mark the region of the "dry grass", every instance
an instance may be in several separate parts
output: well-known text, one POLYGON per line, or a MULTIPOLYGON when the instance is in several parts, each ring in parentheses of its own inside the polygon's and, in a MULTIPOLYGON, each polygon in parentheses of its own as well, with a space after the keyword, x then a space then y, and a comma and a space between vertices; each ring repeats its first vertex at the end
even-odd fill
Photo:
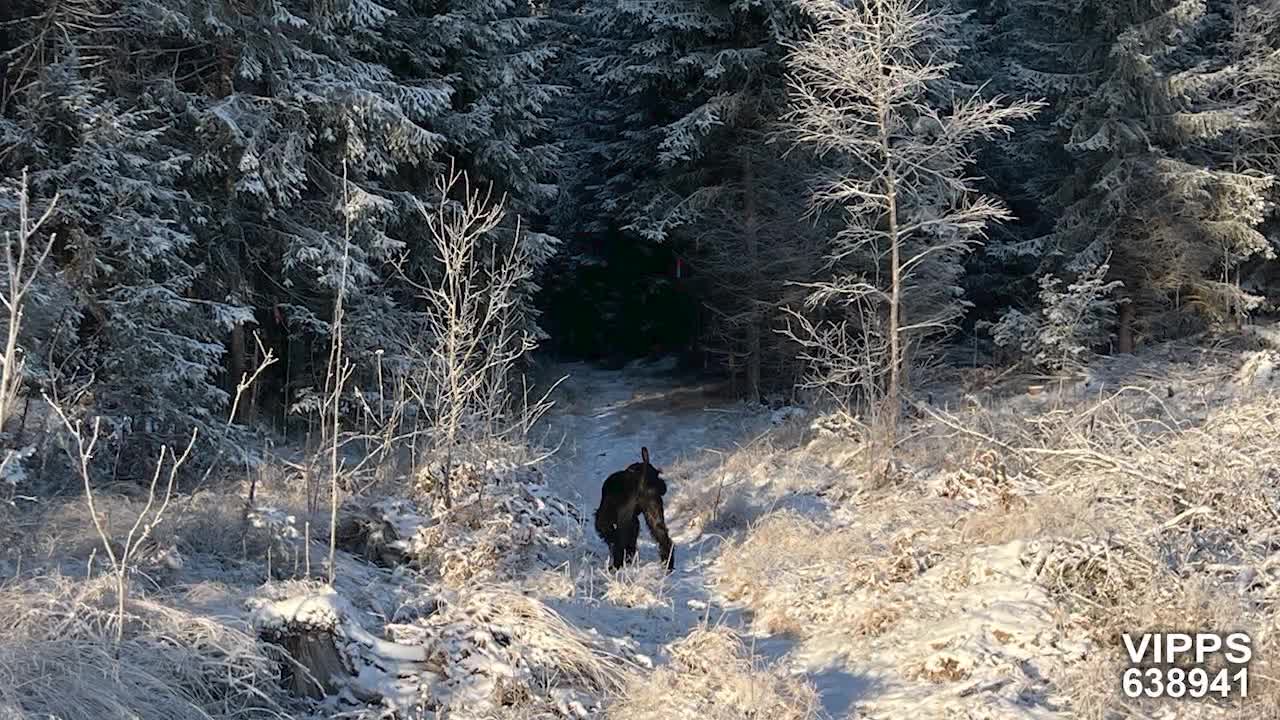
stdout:
POLYGON ((1089 614, 1085 627, 1098 637, 1100 648, 1068 671, 1061 684, 1071 698, 1075 716, 1084 720, 1106 720, 1119 717, 1151 717, 1162 704, 1150 701, 1125 701, 1116 691, 1116 683, 1126 664, 1119 637, 1101 637, 1106 634, 1127 631, 1246 631, 1254 641, 1248 700, 1232 705, 1213 702, 1193 703, 1189 708, 1186 702, 1163 703, 1165 712, 1174 711, 1179 718, 1217 718, 1221 720, 1260 720, 1280 717, 1280 695, 1272 678, 1276 678, 1275 641, 1262 623, 1274 621, 1262 617, 1229 588, 1207 585, 1202 578, 1181 579, 1167 576, 1152 578, 1150 585, 1135 588, 1110 606, 1111 619, 1100 609, 1089 614))
MULTIPOLYGON (((913 529, 910 520, 888 510, 871 513, 870 523, 830 528, 788 510, 769 514, 748 531, 742 540, 724 549, 717 572, 720 587, 728 598, 743 602, 753 610, 755 626, 769 633, 788 632, 802 634, 839 628, 859 635, 892 617, 886 613, 877 618, 866 617, 868 604, 897 585, 910 582, 940 560, 941 539, 913 529)), ((915 521, 923 519, 927 504, 915 521)))
POLYGON ((803 436, 789 420, 768 433, 720 456, 718 462, 705 464, 711 467, 679 467, 674 470, 676 492, 668 502, 668 516, 680 518, 685 525, 699 532, 726 535, 740 532, 787 500, 837 489, 840 496, 850 479, 814 454, 800 449, 798 445, 803 436))
POLYGON ((604 588, 603 598, 616 605, 634 608, 650 608, 667 606, 671 603, 669 597, 668 576, 664 566, 659 563, 637 563, 629 564, 614 572, 601 572, 604 588))
POLYGON ((118 646, 114 643, 114 595, 112 582, 106 577, 86 582, 50 577, 0 589, 0 674, 0 708, 7 719, 32 720, 57 717, 61 720, 188 720, 192 718, 276 718, 284 716, 277 697, 273 697, 279 666, 253 634, 218 620, 191 613, 139 596, 130 600, 123 639, 118 646))
MULTIPOLYGON (((760 513, 760 509, 754 506, 753 489, 770 474, 770 467, 777 459, 777 454, 764 445, 753 445, 728 454, 710 476, 695 482, 677 482, 676 493, 668 500, 666 513, 670 516, 682 518, 686 525, 704 532, 727 532, 744 527, 760 513)), ((671 470, 672 477, 697 477, 702 469, 677 466, 671 470)))
POLYGON ((988 544, 995 545, 1018 539, 1030 539, 1051 536, 1075 537, 1087 532, 1091 525, 1092 514, 1090 505, 1084 498, 1056 496, 1036 496, 1025 498, 1013 508, 997 505, 977 509, 963 517, 960 526, 962 542, 980 545, 988 544))
POLYGON ((776 513, 765 518, 751 529, 743 540, 725 549, 720 562, 720 587, 730 599, 744 602, 753 609, 755 625, 769 633, 792 632, 819 622, 825 623, 843 615, 854 599, 840 583, 852 582, 861 584, 862 571, 859 560, 870 538, 853 532, 832 531, 793 513, 776 513), (833 599, 826 603, 819 601, 826 584, 833 599))
MULTIPOLYGON (((966 540, 984 542, 1034 538, 1030 569, 1087 631, 1098 648, 1063 680, 1077 717, 1095 719, 1143 716, 1156 710, 1147 702, 1126 702, 1115 689, 1123 654, 1119 633, 1167 630, 1249 630, 1257 643, 1276 622, 1275 603, 1280 597, 1280 567, 1269 561, 1280 532, 1280 474, 1276 462, 1276 439, 1280 437, 1280 395, 1265 387, 1234 393, 1225 385, 1186 384, 1191 390, 1156 392, 1146 387, 1129 387, 1072 402, 1056 401, 1018 416, 1006 411, 974 408, 961 415, 931 413, 939 434, 956 444, 952 458, 988 454, 1000 462, 941 467, 932 486, 940 494, 954 492, 969 508, 960 521, 966 540)), ((1280 696, 1258 659, 1250 702, 1236 709, 1197 704, 1196 712, 1221 713, 1218 717, 1274 717, 1280 696)))
MULTIPOLYGON (((145 578, 148 587, 166 586, 175 576, 173 562, 207 564, 251 576, 251 580, 259 581, 265 577, 269 550, 274 551, 274 571, 291 573, 297 560, 281 551, 280 540, 269 530, 245 522, 244 498, 235 493, 206 491, 175 501, 175 511, 155 528, 147 542, 137 555, 131 569, 145 578)), ((61 567, 70 572, 79 572, 88 566, 91 558, 95 572, 109 567, 98 536, 86 518, 87 510, 79 497, 48 501, 38 512, 31 511, 21 514, 20 540, 10 546, 22 549, 24 575, 50 567, 61 567)), ((104 527, 113 540, 122 539, 145 503, 145 499, 106 492, 97 494, 96 502, 104 527)), ((321 558, 318 549, 312 558, 316 569, 320 567, 321 558)), ((297 529, 302 532, 304 517, 297 517, 297 529)), ((292 554, 301 553, 300 543, 294 543, 292 554)))
POLYGON ((605 717, 615 720, 668 720, 672 718, 699 718, 705 720, 742 720, 764 718, 771 720, 810 720, 821 716, 817 693, 806 681, 789 673, 783 667, 765 665, 749 654, 746 646, 733 632, 724 627, 698 628, 670 648, 671 662, 653 673, 636 673, 627 684, 620 697, 606 709, 605 717))
MULTIPOLYGON (((1051 492, 1092 503, 1093 541, 1058 542, 1049 553, 1041 577, 1073 609, 1084 616, 1106 659, 1092 660, 1112 667, 1119 656, 1119 633, 1146 630, 1246 630, 1257 640, 1276 622, 1274 604, 1280 591, 1272 557, 1274 539, 1280 532, 1280 495, 1274 446, 1280 434, 1280 398, 1265 394, 1247 400, 1230 402, 1208 413, 1197 425, 1169 420, 1170 431, 1152 437, 1142 431, 1143 419, 1119 413, 1109 416, 1106 428, 1068 448, 1079 471, 1056 482, 1051 492)), ((1126 710, 1112 688, 1100 683, 1096 668, 1085 667, 1069 686, 1081 717, 1102 719, 1126 710)), ((1249 705, 1232 710, 1239 717, 1263 717, 1258 708, 1280 704, 1277 686, 1256 670, 1249 705)))
MULTIPOLYGON (((1104 390, 1064 387, 1032 397, 1025 394, 966 398, 957 412, 921 406, 917 419, 902 428, 904 470, 895 484, 877 490, 855 480, 832 516, 817 521, 789 511, 763 515, 725 551, 716 570, 724 594, 752 609, 758 629, 794 633, 817 642, 844 634, 857 645, 891 650, 929 593, 968 593, 969 578, 957 570, 981 549, 1026 541, 1023 563, 1029 579, 1048 592, 1065 639, 1091 641, 1093 649, 1051 671, 1051 688, 1062 692, 1073 716, 1093 720, 1152 716, 1159 710, 1149 703, 1125 701, 1116 689, 1124 653, 1120 633, 1171 630, 1249 631, 1255 644, 1250 701, 1233 707, 1202 703, 1180 708, 1178 717, 1280 718, 1280 672, 1269 658, 1280 599, 1280 565, 1273 558, 1280 541, 1280 395, 1275 381, 1254 379, 1256 360, 1249 359, 1240 373, 1214 365, 1125 369, 1133 385, 1104 390), (940 563, 944 572, 921 584, 916 581, 940 563)), ((860 473, 861 443, 840 432, 821 432, 804 447, 780 457, 766 440, 754 457, 744 454, 747 479, 794 470, 809 456, 832 468, 860 473)), ((716 502, 725 508, 754 504, 751 481, 727 486, 716 502)), ((908 682, 910 667, 898 668, 908 682)))

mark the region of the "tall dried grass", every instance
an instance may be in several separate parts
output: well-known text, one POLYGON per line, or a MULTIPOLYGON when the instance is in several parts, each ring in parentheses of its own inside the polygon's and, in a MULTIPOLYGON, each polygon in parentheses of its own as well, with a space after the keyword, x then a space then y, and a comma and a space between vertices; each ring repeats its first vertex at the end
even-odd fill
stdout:
POLYGON ((206 617, 142 597, 134 597, 129 604, 122 638, 116 643, 114 580, 106 577, 83 582, 53 576, 0 588, 0 699, 0 715, 17 720, 163 720, 273 718, 287 717, 277 692, 278 664, 254 634, 217 618, 206 617))
POLYGON ((765 718, 772 720, 814 720, 822 715, 817 692, 807 681, 790 673, 779 665, 764 664, 749 653, 746 645, 734 632, 724 627, 701 627, 672 645, 670 662, 657 670, 633 675, 619 698, 606 709, 605 716, 611 720, 668 720, 672 718, 699 718, 703 720, 743 720, 765 718))

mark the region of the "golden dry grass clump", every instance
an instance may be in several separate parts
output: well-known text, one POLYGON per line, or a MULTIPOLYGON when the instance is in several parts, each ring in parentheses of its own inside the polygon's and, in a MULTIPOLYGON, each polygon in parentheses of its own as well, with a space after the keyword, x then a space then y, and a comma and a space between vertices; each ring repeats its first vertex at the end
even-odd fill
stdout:
POLYGON ((751 656, 746 646, 734 632, 725 627, 702 627, 670 646, 670 663, 652 672, 637 672, 627 684, 618 699, 606 708, 605 717, 611 720, 669 720, 673 718, 699 718, 703 720, 743 720, 765 718, 772 720, 813 720, 821 716, 817 692, 808 682, 777 665, 768 665, 751 656))
POLYGON ((130 718, 134 720, 186 720, 193 717, 216 719, 279 717, 279 663, 251 631, 183 608, 180 602, 170 604, 136 596, 129 601, 122 642, 116 646, 114 585, 110 578, 79 581, 58 577, 46 577, 0 588, 0 677, 0 717, 15 720, 33 720, 56 717, 62 720, 103 720, 107 718, 130 718))

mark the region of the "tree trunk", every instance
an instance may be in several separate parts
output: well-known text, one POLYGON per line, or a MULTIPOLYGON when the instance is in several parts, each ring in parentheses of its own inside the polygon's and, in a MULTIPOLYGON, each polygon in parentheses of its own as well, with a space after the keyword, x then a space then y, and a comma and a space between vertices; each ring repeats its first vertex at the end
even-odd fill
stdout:
MULTIPOLYGON (((758 256, 759 252, 755 181, 750 151, 745 149, 742 153, 742 175, 744 214, 743 220, 744 250, 743 264, 750 272, 754 272, 758 266, 758 256)), ((747 348, 746 387, 747 399, 754 404, 760 401, 761 366, 761 353, 760 320, 754 308, 747 313, 747 348)), ((748 298, 748 302, 754 304, 755 298, 748 298)))
POLYGON ((1136 311, 1132 301, 1121 304, 1119 311, 1119 323, 1117 335, 1117 352, 1126 354, 1133 353, 1135 349, 1133 333, 1133 328, 1136 315, 1136 311))
POLYGON ((885 183, 886 205, 890 251, 891 286, 888 329, 890 349, 889 383, 885 401, 885 419, 886 445, 891 461, 896 445, 896 434, 901 407, 903 356, 900 329, 903 324, 901 301, 902 270, 901 265, 901 241, 896 213, 896 179, 893 171, 889 143, 887 119, 881 116, 881 143, 886 165, 885 183))
POLYGON ((310 628, 289 628, 282 639, 282 643, 289 655, 298 665, 286 665, 285 679, 287 688, 294 697, 320 699, 339 690, 341 679, 349 677, 331 633, 320 629, 310 628))

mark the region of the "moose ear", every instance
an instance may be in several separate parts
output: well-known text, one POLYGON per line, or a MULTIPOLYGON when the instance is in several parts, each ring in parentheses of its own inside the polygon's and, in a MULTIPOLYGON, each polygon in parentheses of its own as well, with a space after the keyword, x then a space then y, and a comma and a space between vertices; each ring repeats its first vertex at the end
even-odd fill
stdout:
POLYGON ((643 463, 647 465, 650 463, 649 453, 647 447, 641 447, 641 455, 643 463))

